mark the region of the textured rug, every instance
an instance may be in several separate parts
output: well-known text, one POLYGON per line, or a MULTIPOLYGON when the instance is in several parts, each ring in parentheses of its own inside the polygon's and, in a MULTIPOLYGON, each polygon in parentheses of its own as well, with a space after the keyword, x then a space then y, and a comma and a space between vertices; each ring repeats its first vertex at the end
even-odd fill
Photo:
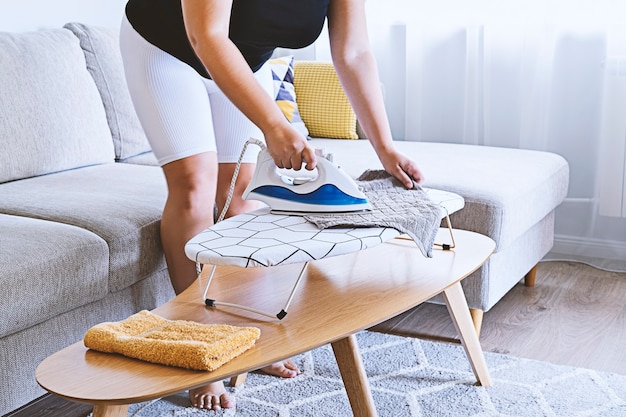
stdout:
MULTIPOLYGON (((426 341, 370 332, 361 332, 357 336, 378 412, 381 417, 488 416, 568 417, 581 416, 626 416, 626 375, 618 375, 524 359, 493 353, 484 353, 495 385, 488 388, 475 385, 475 379, 461 345, 426 341)), ((294 379, 281 379, 257 373, 249 374, 245 385, 232 390, 237 403, 237 408, 215 412, 191 408, 186 392, 155 401, 130 406, 129 417, 195 416, 288 417, 323 417, 352 416, 350 408, 331 348, 327 345, 294 358, 303 372, 294 379)))

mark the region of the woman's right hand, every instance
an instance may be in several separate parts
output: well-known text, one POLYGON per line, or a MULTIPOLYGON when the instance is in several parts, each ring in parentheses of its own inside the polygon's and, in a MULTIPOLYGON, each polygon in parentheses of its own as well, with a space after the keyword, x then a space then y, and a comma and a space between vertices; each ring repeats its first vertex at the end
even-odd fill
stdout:
POLYGON ((307 169, 312 170, 316 164, 315 153, 303 136, 294 129, 284 116, 272 97, 264 90, 256 79, 244 57, 229 37, 229 28, 232 0, 206 0, 202 1, 182 0, 183 16, 188 37, 194 50, 217 85, 238 109, 242 111, 249 119, 263 131, 269 153, 278 167, 285 168, 301 169, 304 161, 307 169))
POLYGON ((270 132, 264 132, 265 139, 268 150, 278 168, 282 168, 300 170, 304 163, 306 170, 313 170, 317 162, 315 153, 305 138, 290 125, 285 126, 270 132))

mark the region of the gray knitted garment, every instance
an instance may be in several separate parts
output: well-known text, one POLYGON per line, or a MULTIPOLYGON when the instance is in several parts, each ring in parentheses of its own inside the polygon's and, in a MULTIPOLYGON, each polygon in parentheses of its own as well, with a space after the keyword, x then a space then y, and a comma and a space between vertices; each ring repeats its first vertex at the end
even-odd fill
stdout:
POLYGON ((367 170, 355 181, 366 196, 373 208, 371 211, 340 213, 317 213, 304 216, 306 220, 310 221, 321 229, 333 227, 390 227, 410 236, 425 257, 432 257, 432 249, 441 219, 441 209, 439 205, 431 200, 426 192, 416 182, 413 189, 407 189, 396 179, 383 170, 367 170))

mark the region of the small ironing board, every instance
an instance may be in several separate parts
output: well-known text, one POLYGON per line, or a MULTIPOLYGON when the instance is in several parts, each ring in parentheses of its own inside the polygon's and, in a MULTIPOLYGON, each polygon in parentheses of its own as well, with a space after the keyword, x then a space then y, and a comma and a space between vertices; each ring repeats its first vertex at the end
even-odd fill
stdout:
MULTIPOLYGON (((206 298, 211 279, 208 280, 204 295, 206 304, 210 306, 222 305, 241 308, 271 317, 283 318, 300 279, 310 261, 341 255, 369 248, 401 236, 398 230, 388 227, 333 228, 321 229, 301 216, 278 214, 272 214, 268 206, 254 211, 238 215, 219 222, 196 235, 185 245, 185 252, 188 258, 196 262, 199 274, 203 265, 213 265, 212 276, 216 266, 263 267, 300 263, 304 264, 287 303, 282 311, 274 315, 245 307, 206 298)), ((441 205, 441 218, 446 219, 451 232, 448 216, 464 207, 464 200, 460 195, 450 192, 424 188, 431 200, 441 205)), ((444 248, 453 246, 453 244, 443 244, 444 248)))

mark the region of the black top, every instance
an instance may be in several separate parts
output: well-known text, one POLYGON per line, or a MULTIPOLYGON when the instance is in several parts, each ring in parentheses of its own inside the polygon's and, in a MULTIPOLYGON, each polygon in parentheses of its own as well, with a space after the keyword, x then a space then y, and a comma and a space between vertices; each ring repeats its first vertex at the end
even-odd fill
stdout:
MULTIPOLYGON (((252 70, 256 71, 270 58, 275 48, 280 47, 294 49, 306 47, 314 42, 319 36, 326 18, 328 4, 330 0, 233 0, 230 23, 229 37, 241 52, 252 70)), ((186 34, 182 14, 181 0, 129 0, 126 6, 126 15, 133 28, 143 36, 147 41, 190 65, 204 77, 210 77, 192 48, 186 34)))

